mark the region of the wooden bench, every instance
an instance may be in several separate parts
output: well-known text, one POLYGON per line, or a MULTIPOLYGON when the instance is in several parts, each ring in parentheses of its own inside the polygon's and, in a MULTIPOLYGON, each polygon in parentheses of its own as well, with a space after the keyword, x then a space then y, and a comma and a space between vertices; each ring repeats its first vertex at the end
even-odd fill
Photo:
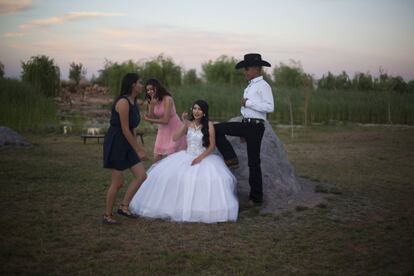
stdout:
MULTIPOLYGON (((95 135, 89 134, 82 134, 81 137, 83 140, 85 145, 87 139, 97 139, 99 144, 99 139, 103 138, 106 136, 103 134, 93 134, 95 135)), ((143 140, 144 132, 140 131, 137 131, 136 134, 137 138, 139 135, 142 144, 144 144, 144 138, 143 140)))
POLYGON ((83 138, 84 144, 86 144, 86 140, 89 139, 98 139, 98 143, 99 143, 99 139, 102 138, 104 138, 105 135, 101 134, 97 134, 93 135, 89 134, 85 134, 81 135, 82 140, 83 138))

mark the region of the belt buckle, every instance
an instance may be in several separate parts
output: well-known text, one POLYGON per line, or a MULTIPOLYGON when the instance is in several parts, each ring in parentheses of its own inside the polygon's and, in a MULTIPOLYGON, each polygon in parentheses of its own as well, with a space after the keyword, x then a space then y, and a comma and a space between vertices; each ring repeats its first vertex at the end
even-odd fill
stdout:
POLYGON ((257 119, 249 118, 244 118, 243 117, 242 122, 249 123, 257 123, 255 124, 260 123, 257 119))

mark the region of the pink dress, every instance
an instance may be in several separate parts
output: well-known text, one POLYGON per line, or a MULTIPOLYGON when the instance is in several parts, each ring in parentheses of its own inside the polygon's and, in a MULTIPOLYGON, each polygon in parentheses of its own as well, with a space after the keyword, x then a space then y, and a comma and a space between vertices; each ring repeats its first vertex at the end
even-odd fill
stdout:
MULTIPOLYGON (((182 150, 186 149, 186 136, 181 137, 178 141, 174 142, 172 138, 173 134, 182 124, 177 114, 176 113, 176 109, 174 103, 172 103, 172 107, 170 111, 170 118, 168 124, 159 124, 155 143, 154 148, 154 153, 161 155, 168 155, 176 152, 182 150)), ((154 115, 159 118, 164 117, 164 98, 163 101, 159 103, 154 106, 154 115)))

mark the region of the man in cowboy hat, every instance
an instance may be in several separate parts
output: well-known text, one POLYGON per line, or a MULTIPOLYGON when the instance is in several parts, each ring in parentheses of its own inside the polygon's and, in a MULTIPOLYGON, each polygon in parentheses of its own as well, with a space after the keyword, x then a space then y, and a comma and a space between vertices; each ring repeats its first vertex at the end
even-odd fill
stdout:
POLYGON ((251 207, 261 205, 263 201, 262 177, 260 159, 260 151, 263 134, 265 129, 264 124, 267 113, 274 111, 274 101, 271 86, 263 79, 262 72, 262 66, 272 66, 266 61, 262 60, 261 55, 256 53, 251 53, 245 55, 243 60, 236 64, 236 69, 244 68, 244 74, 246 79, 249 83, 245 89, 241 103, 241 113, 243 118, 241 122, 228 122, 220 123, 215 125, 216 135, 216 146, 223 156, 226 164, 231 168, 238 168, 238 159, 234 150, 230 143, 224 135, 241 136, 241 140, 246 142, 247 146, 249 173, 249 181, 250 189, 249 200, 246 204, 246 207, 251 207))

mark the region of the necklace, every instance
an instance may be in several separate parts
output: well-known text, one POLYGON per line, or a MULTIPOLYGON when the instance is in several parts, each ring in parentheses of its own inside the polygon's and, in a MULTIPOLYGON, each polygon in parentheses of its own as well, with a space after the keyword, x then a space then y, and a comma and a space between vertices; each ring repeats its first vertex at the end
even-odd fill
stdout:
POLYGON ((199 130, 202 126, 202 124, 199 124, 197 127, 195 120, 194 123, 194 128, 195 130, 199 130))

